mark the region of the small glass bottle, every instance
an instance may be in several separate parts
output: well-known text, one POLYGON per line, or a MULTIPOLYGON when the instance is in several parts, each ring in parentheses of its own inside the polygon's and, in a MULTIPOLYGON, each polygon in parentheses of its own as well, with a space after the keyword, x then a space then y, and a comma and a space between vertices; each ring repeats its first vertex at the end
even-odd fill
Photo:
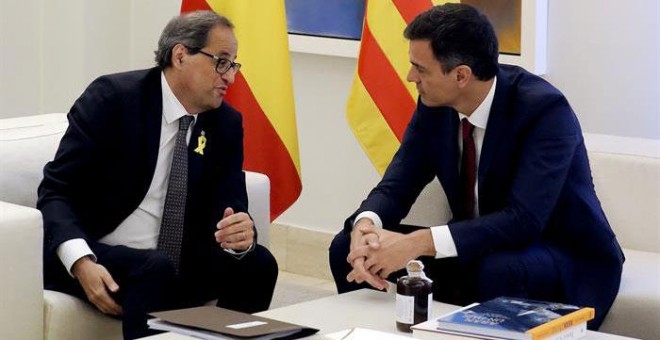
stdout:
POLYGON ((410 260, 406 266, 408 275, 398 279, 397 283, 396 306, 396 325, 398 330, 405 332, 411 332, 410 326, 426 321, 431 317, 432 307, 432 280, 428 279, 423 270, 424 267, 421 261, 415 260, 410 260))

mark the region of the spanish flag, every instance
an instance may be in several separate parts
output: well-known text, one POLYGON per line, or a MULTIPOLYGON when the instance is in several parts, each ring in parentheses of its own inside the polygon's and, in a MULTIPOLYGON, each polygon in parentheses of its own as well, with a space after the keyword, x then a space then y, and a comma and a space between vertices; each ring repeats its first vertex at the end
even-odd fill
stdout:
POLYGON ((456 1, 428 0, 367 0, 362 37, 357 68, 347 105, 347 117, 350 127, 367 155, 379 173, 383 174, 399 146, 408 123, 416 106, 417 93, 415 85, 405 80, 409 69, 408 42, 403 36, 404 29, 417 15, 435 5, 456 1))
POLYGON ((271 220, 275 219, 296 201, 302 189, 291 72, 289 56, 287 28, 284 0, 261 0, 257 1, 235 0, 182 0, 181 12, 200 10, 212 10, 230 19, 236 25, 234 30, 239 46, 239 60, 244 66, 235 78, 235 83, 230 87, 225 100, 243 114, 244 136, 245 169, 266 174, 271 180, 271 220))

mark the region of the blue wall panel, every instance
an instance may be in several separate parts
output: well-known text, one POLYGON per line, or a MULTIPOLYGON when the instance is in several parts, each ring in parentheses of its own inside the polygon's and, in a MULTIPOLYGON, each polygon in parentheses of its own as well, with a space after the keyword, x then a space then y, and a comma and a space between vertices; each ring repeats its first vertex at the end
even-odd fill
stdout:
POLYGON ((363 19, 365 10, 365 0, 286 0, 286 9, 288 28, 290 33, 318 36, 359 40, 361 36, 363 19))

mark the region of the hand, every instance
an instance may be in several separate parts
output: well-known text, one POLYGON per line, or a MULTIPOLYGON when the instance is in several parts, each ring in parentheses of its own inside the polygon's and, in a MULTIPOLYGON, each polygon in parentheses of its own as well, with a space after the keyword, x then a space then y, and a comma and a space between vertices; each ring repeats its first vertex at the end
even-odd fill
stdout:
POLYGON ((122 307, 115 302, 108 292, 116 293, 120 288, 115 282, 105 267, 94 262, 89 257, 85 256, 75 262, 72 268, 72 273, 80 283, 89 301, 92 303, 103 313, 117 316, 123 313, 122 307))
POLYGON ((254 224, 249 215, 243 212, 235 213, 232 208, 226 208, 223 215, 223 219, 217 223, 217 230, 214 234, 217 243, 224 249, 230 249, 238 251, 243 251, 251 247, 254 241, 254 224))
POLYGON ((405 267, 409 261, 418 257, 416 250, 416 245, 411 236, 382 229, 372 227, 368 230, 365 228, 364 232, 369 232, 377 235, 379 242, 379 248, 359 247, 349 253, 348 260, 350 262, 360 258, 365 258, 364 267, 368 270, 371 275, 384 279, 394 272, 405 267))
POLYGON ((371 219, 363 218, 356 223, 351 234, 350 254, 362 250, 363 256, 347 259, 353 268, 346 278, 350 282, 354 282, 359 283, 366 282, 375 288, 382 290, 388 288, 388 282, 384 279, 370 273, 365 265, 365 261, 367 258, 368 250, 375 250, 380 248, 379 238, 377 234, 373 232, 376 228, 371 219))

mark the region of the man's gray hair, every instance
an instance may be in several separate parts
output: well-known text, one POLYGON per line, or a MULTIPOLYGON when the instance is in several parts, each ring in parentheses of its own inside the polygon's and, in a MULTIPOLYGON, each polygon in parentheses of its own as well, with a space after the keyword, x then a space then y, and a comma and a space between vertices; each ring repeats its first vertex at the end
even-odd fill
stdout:
POLYGON ((175 17, 167 24, 162 33, 158 43, 158 48, 155 52, 155 60, 158 66, 162 69, 172 65, 172 51, 174 46, 181 44, 193 50, 191 53, 197 53, 197 51, 207 45, 209 32, 217 26, 226 27, 232 29, 234 27, 230 20, 212 11, 195 11, 175 17))

